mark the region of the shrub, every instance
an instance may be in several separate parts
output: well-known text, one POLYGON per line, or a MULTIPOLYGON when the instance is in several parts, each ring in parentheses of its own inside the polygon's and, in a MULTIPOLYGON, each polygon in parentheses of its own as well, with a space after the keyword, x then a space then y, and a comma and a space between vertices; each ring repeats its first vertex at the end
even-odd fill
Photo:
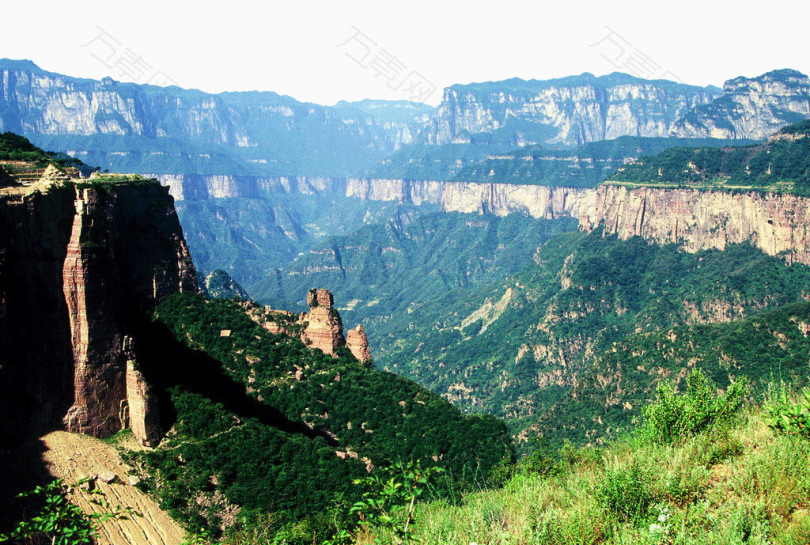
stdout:
POLYGON ((355 484, 364 486, 367 490, 363 495, 363 500, 356 502, 351 511, 359 516, 361 525, 381 528, 392 533, 397 544, 414 541, 413 531, 415 502, 427 489, 434 476, 444 470, 436 467, 423 469, 419 463, 408 462, 407 464, 397 463, 368 477, 355 480, 355 484))
POLYGON ((797 435, 806 438, 810 438, 810 389, 804 389, 802 397, 795 401, 792 400, 787 388, 783 387, 769 400, 765 408, 768 416, 767 421, 768 426, 775 431, 780 433, 797 435))
POLYGON ((43 503, 35 516, 26 521, 20 521, 8 535, 0 534, 0 542, 15 540, 19 542, 30 543, 46 542, 55 545, 91 544, 97 532, 97 523, 112 519, 125 520, 132 516, 142 516, 130 508, 118 506, 114 507, 110 506, 102 492, 92 487, 93 483, 88 479, 81 480, 74 486, 69 486, 59 478, 47 484, 36 487, 32 490, 18 494, 18 497, 38 497, 43 503), (76 494, 76 486, 89 482, 87 493, 91 494, 90 502, 100 508, 100 512, 86 514, 69 499, 76 494))
POLYGON ((727 424, 739 410, 748 391, 748 384, 746 380, 737 381, 730 386, 725 394, 715 395, 716 386, 701 370, 695 369, 687 378, 687 391, 682 395, 676 395, 674 383, 659 383, 657 390, 657 400, 643 410, 645 424, 641 431, 654 442, 663 443, 670 443, 690 437, 710 428, 727 424))
POLYGON ((618 468, 607 471, 603 482, 597 491, 597 496, 601 505, 622 523, 631 522, 637 522, 645 517, 654 499, 649 487, 649 476, 634 462, 629 468, 618 468))

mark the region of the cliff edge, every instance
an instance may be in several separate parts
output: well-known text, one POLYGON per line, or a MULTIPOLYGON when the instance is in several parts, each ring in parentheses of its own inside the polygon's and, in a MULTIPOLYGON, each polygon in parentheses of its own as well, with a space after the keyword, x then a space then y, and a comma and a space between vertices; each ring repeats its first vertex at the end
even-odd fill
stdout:
POLYGON ((158 182, 135 177, 102 176, 85 181, 50 166, 38 181, 0 188, 0 385, 0 445, 12 445, 27 436, 57 428, 103 437, 130 426, 141 444, 153 445, 160 437, 157 406, 137 368, 138 349, 130 334, 138 322, 149 318, 157 302, 177 291, 197 290, 196 275, 170 195, 158 182))

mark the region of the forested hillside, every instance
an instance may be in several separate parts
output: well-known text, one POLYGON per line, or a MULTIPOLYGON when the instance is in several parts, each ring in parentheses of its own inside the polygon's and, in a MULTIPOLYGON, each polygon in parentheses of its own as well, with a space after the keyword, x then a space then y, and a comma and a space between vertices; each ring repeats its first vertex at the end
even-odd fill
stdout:
POLYGON ((307 347, 294 337, 271 333, 245 313, 251 304, 203 298, 195 294, 176 295, 159 306, 153 334, 165 341, 140 363, 154 388, 162 394, 161 414, 174 426, 159 448, 132 456, 142 472, 144 487, 154 493, 165 509, 194 529, 205 527, 216 535, 235 524, 237 511, 241 526, 260 524, 271 513, 275 531, 325 538, 335 531, 350 504, 359 499, 361 490, 351 482, 375 468, 401 461, 420 461, 423 466, 440 466, 447 470, 436 494, 460 490, 485 481, 492 467, 514 456, 504 424, 492 416, 464 416, 447 401, 408 380, 360 363, 344 348, 337 359, 307 347))
POLYGON ((252 294, 258 300, 285 308, 294 308, 302 302, 308 289, 317 285, 329 286, 343 304, 345 317, 356 322, 375 316, 407 316, 409 306, 450 290, 471 287, 480 282, 498 279, 518 271, 531 261, 532 251, 556 234, 576 229, 575 219, 545 220, 518 215, 502 216, 453 213, 420 214, 418 210, 412 209, 383 224, 368 225, 347 236, 332 237, 253 287, 252 294))
POLYGON ((668 150, 656 155, 642 158, 618 170, 611 180, 633 185, 706 188, 711 189, 777 191, 806 195, 810 193, 810 120, 785 127, 772 136, 763 144, 734 148, 680 147, 668 150))
MULTIPOLYGON (((411 306, 407 317, 383 316, 367 321, 379 365, 419 381, 467 411, 484 411, 506 418, 521 441, 542 432, 556 443, 567 437, 579 441, 599 439, 633 416, 632 410, 623 412, 623 397, 604 389, 610 384, 623 392, 630 386, 612 384, 621 379, 607 373, 614 343, 627 343, 641 335, 670 330, 677 326, 731 321, 749 317, 763 310, 801 301, 810 285, 810 268, 800 265, 791 266, 748 245, 734 245, 726 249, 687 253, 673 245, 657 246, 637 237, 624 241, 597 230, 589 234, 580 232, 556 236, 534 253, 534 264, 506 279, 464 291, 450 291, 411 306), (584 391, 588 396, 577 397, 577 403, 587 403, 588 411, 576 413, 578 431, 559 431, 571 423, 564 405, 584 391), (605 421, 605 413, 622 413, 620 420, 605 421)), ((708 368, 717 379, 752 372, 750 364, 713 367, 708 368)), ((641 384, 639 393, 626 399, 632 406, 650 391, 641 384)), ((615 362, 613 372, 626 378, 632 376, 615 362)), ((794 372, 804 376, 809 370, 798 366, 794 372)), ((755 337, 742 335, 738 339, 749 342, 755 337)))

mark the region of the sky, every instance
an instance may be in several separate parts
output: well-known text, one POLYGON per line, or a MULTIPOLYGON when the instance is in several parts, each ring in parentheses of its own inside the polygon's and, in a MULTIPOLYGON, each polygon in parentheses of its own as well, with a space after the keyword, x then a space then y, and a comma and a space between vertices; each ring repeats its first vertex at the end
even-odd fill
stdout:
POLYGON ((438 105, 444 88, 452 84, 511 79, 547 79, 588 72, 598 75, 619 71, 650 79, 664 78, 697 85, 721 85, 725 80, 739 76, 753 77, 774 69, 791 68, 810 74, 810 61, 805 42, 807 17, 810 8, 797 1, 770 0, 751 11, 741 3, 682 0, 658 4, 651 1, 554 2, 501 0, 497 2, 416 0, 406 2, 352 1, 247 2, 242 0, 105 2, 45 2, 30 0, 3 5, 4 30, 0 35, 0 57, 31 60, 44 69, 71 76, 170 85, 213 92, 261 90, 288 95, 302 101, 331 105, 340 100, 380 99, 420 101, 438 105))

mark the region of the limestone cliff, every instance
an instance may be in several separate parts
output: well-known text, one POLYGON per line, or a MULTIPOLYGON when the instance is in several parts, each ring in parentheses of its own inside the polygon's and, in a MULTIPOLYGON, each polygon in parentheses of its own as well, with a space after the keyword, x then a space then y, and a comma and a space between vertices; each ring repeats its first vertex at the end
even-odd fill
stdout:
POLYGON ((810 79, 805 75, 793 70, 776 70, 755 78, 739 77, 725 82, 722 96, 708 104, 697 106, 674 125, 671 131, 671 136, 762 139, 785 125, 810 117, 810 79))
POLYGON ((441 104, 422 137, 430 144, 470 143, 476 134, 487 133, 506 140, 514 147, 540 143, 573 146, 624 135, 645 136, 665 136, 680 117, 695 106, 707 103, 720 94, 717 89, 691 86, 661 80, 649 81, 618 73, 597 77, 590 74, 543 81, 514 79, 496 82, 455 85, 445 89, 441 104))
POLYGON ((0 442, 11 442, 26 435, 58 427, 103 437, 130 425, 146 445, 156 441, 156 405, 137 369, 138 347, 133 344, 131 330, 139 320, 148 319, 156 303, 173 292, 197 289, 196 276, 170 196, 158 183, 144 181, 86 182, 79 180, 43 180, 32 185, 0 189, 0 385, 0 442))
MULTIPOLYGON (((688 249, 723 248, 729 244, 748 240, 770 255, 784 254, 787 260, 810 264, 810 248, 804 220, 807 216, 808 198, 789 194, 646 188, 632 189, 607 183, 595 189, 588 189, 519 184, 391 180, 356 178, 301 178, 263 178, 260 183, 262 197, 270 197, 276 192, 309 191, 331 193, 364 200, 440 205, 445 212, 490 213, 500 216, 517 213, 539 218, 573 217, 579 220, 581 228, 591 230, 604 222, 607 232, 616 232, 623 238, 638 235, 663 243, 679 243, 688 249)), ((176 176, 171 190, 183 195, 186 178, 176 176)), ((194 181, 205 187, 206 178, 194 181)))
POLYGON ((606 185, 601 187, 578 208, 581 228, 590 229, 603 224, 607 233, 617 233, 622 239, 637 235, 662 243, 677 243, 691 252, 711 248, 723 249, 730 244, 749 241, 768 255, 781 255, 790 263, 796 262, 810 265, 810 198, 797 195, 753 192, 741 193, 679 189, 628 188, 619 186, 606 185))
POLYGON ((100 81, 71 77, 46 71, 31 62, 0 59, 0 130, 23 134, 42 147, 63 152, 115 171, 177 173, 288 174, 346 174, 369 167, 409 141, 433 108, 423 104, 404 102, 369 104, 343 104, 331 107, 305 103, 271 92, 241 92, 212 94, 199 91, 120 82, 107 78, 100 81))

